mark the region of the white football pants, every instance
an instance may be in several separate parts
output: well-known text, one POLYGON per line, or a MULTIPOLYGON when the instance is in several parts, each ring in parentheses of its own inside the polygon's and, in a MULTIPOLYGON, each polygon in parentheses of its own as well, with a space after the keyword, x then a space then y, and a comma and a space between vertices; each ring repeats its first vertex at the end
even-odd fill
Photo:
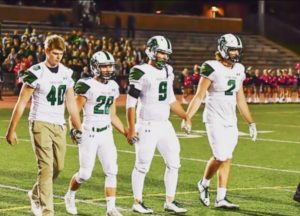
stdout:
POLYGON ((180 145, 174 129, 170 121, 139 121, 136 127, 137 132, 139 136, 139 142, 136 143, 135 146, 136 157, 135 166, 132 173, 132 186, 134 197, 135 199, 142 200, 142 195, 144 184, 145 175, 149 170, 155 151, 156 146, 164 159, 166 165, 166 169, 165 173, 164 180, 166 191, 166 196, 174 197, 176 192, 177 183, 178 177, 178 170, 180 167, 180 145))
POLYGON ((225 126, 221 124, 217 123, 207 123, 205 124, 209 142, 210 146, 211 146, 212 152, 215 158, 220 161, 225 161, 232 158, 232 155, 238 141, 238 129, 236 125, 232 126, 225 126))
POLYGON ((116 187, 116 176, 118 171, 117 160, 117 153, 113 138, 112 127, 110 126, 105 130, 98 132, 96 130, 92 131, 91 129, 83 129, 82 143, 78 145, 79 149, 79 153, 80 167, 79 171, 76 176, 77 176, 76 180, 80 183, 89 179, 90 178, 94 167, 96 156, 97 155, 100 162, 101 162, 103 170, 105 174, 105 187, 116 187))

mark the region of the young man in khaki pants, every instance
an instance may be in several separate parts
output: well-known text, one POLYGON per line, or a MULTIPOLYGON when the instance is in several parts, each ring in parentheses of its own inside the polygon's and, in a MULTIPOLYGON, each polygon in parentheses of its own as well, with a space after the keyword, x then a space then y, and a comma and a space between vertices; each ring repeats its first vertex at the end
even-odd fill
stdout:
POLYGON ((22 88, 11 118, 6 136, 7 142, 12 145, 18 142, 15 131, 18 123, 30 98, 32 97, 31 106, 29 116, 29 130, 31 137, 33 149, 35 153, 38 167, 38 173, 37 180, 32 190, 28 192, 31 203, 31 210, 34 215, 54 216, 53 195, 53 180, 57 178, 59 173, 64 168, 64 160, 66 149, 66 129, 64 116, 65 106, 67 107, 75 129, 74 133, 80 137, 80 130, 81 124, 75 101, 73 88, 74 82, 71 77, 74 72, 60 63, 65 49, 65 43, 63 38, 57 35, 51 35, 46 38, 44 45, 45 46, 46 60, 33 66, 19 75, 24 83, 22 88))

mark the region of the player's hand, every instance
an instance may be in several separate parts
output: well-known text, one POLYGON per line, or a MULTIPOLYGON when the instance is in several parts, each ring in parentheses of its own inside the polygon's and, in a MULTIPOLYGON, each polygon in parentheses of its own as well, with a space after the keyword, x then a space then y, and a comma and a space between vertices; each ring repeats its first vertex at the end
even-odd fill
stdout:
POLYGON ((72 128, 70 131, 70 135, 73 142, 73 143, 78 144, 80 144, 82 140, 82 132, 79 130, 75 128, 72 128))
POLYGON ((124 128, 124 132, 123 134, 127 139, 128 132, 129 134, 129 129, 128 128, 124 128))
POLYGON ((13 145, 15 145, 19 143, 17 136, 15 132, 12 132, 8 131, 6 135, 6 139, 8 143, 8 144, 13 145))
POLYGON ((253 142, 255 142, 257 137, 257 133, 256 124, 255 123, 251 123, 250 125, 249 123, 249 134, 253 142))
POLYGON ((133 131, 129 129, 127 135, 127 140, 130 145, 132 145, 139 141, 139 138, 135 131, 133 131))
POLYGON ((182 120, 181 124, 181 128, 186 134, 190 134, 191 132, 192 127, 191 120, 189 119, 185 120, 182 120))

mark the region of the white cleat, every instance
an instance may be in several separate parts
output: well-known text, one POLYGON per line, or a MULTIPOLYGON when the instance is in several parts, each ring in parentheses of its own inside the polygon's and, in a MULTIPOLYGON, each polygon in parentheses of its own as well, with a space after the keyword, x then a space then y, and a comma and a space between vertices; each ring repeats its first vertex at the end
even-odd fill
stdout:
POLYGON ((31 205, 31 209, 32 213, 36 216, 42 216, 42 210, 40 204, 38 200, 34 200, 33 197, 32 191, 31 190, 27 192, 29 193, 27 194, 30 200, 31 205))
POLYGON ((106 216, 124 216, 115 208, 110 210, 109 209, 106 213, 106 216))
POLYGON ((153 210, 145 206, 143 202, 139 202, 138 204, 133 204, 132 209, 135 213, 136 212, 144 214, 152 214, 153 212, 153 210))
POLYGON ((169 203, 165 202, 164 205, 164 210, 170 212, 172 212, 178 214, 186 213, 187 211, 187 209, 183 208, 182 208, 180 204, 174 200, 173 202, 169 203))
POLYGON ((202 180, 200 180, 197 185, 198 187, 199 194, 199 198, 201 202, 203 205, 208 207, 210 204, 209 193, 208 188, 209 190, 209 187, 205 187, 201 184, 202 180))
POLYGON ((233 209, 239 209, 239 205, 235 204, 234 204, 231 202, 225 197, 223 200, 222 200, 217 201, 216 199, 215 206, 216 208, 220 208, 233 209))
POLYGON ((75 203, 75 196, 68 195, 70 194, 68 192, 64 197, 64 199, 66 210, 69 214, 76 215, 77 215, 77 209, 75 203))

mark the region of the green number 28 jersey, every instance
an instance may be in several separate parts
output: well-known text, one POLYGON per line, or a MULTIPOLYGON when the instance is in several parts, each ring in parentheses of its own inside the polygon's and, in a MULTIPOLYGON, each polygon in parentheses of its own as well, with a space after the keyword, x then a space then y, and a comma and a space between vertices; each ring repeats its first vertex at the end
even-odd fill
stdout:
POLYGON ((109 80, 107 84, 104 84, 98 81, 93 78, 88 78, 86 79, 81 79, 76 83, 75 88, 75 93, 79 95, 84 96, 87 100, 83 108, 83 124, 87 126, 104 127, 111 123, 110 110, 111 106, 115 100, 119 97, 119 87, 117 83, 113 80, 109 80))

